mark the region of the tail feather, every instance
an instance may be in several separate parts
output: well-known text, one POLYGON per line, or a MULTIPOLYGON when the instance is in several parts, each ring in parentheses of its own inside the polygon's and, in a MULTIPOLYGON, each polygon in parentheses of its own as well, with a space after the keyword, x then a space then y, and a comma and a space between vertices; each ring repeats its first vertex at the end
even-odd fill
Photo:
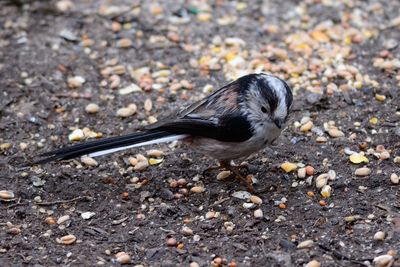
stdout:
POLYGON ((184 138, 187 135, 178 135, 163 131, 145 131, 121 136, 113 137, 82 143, 41 154, 40 157, 44 157, 33 162, 33 164, 44 164, 56 160, 69 159, 85 155, 89 155, 95 157, 134 147, 142 146, 151 144, 167 142, 184 138))

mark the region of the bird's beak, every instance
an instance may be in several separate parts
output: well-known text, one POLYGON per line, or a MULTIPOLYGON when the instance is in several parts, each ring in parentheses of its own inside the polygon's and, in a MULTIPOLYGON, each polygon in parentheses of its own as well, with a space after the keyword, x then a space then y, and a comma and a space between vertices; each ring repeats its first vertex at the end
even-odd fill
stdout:
POLYGON ((284 122, 282 120, 278 119, 274 119, 273 121, 278 128, 281 129, 283 125, 284 122))

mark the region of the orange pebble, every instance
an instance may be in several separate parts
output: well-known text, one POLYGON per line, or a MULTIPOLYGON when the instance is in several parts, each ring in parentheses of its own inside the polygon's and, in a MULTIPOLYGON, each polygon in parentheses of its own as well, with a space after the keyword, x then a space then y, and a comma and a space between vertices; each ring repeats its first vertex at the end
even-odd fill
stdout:
POLYGON ((237 263, 233 260, 232 259, 228 266, 231 267, 237 267, 237 263))
POLYGON ((320 206, 326 206, 327 205, 326 201, 322 200, 319 201, 320 206))
POLYGON ((310 176, 314 175, 315 170, 314 167, 310 166, 306 166, 305 169, 307 175, 310 176))
POLYGON ((183 243, 179 243, 177 246, 177 249, 181 249, 181 251, 184 247, 184 244, 183 243))
POLYGON ((50 225, 56 224, 56 220, 52 217, 47 217, 45 220, 46 223, 50 225))
POLYGON ((191 219, 189 218, 185 218, 183 221, 184 224, 188 224, 191 223, 191 219))
POLYGON ((281 203, 277 206, 281 209, 286 209, 286 205, 283 203, 281 203))

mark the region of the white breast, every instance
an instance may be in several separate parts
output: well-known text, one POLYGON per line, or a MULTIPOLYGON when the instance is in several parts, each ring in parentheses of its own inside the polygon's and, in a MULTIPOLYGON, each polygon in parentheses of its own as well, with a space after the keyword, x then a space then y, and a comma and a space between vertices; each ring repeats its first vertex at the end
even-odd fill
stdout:
POLYGON ((273 124, 267 124, 263 127, 255 130, 253 137, 243 142, 224 142, 213 139, 200 137, 193 137, 191 144, 196 150, 201 153, 219 160, 231 160, 246 157, 264 148, 272 143, 280 134, 282 131, 273 124))

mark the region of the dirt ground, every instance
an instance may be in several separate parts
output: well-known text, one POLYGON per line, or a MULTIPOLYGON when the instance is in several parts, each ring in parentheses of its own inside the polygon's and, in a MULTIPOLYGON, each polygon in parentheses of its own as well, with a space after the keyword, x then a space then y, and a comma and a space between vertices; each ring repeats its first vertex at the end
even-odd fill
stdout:
POLYGON ((387 0, 352 1, 307 0, 271 1, 110 1, 21 1, 0 1, 0 191, 0 255, 0 266, 111 266, 123 264, 141 266, 400 266, 400 186, 395 176, 400 176, 400 102, 399 98, 400 68, 400 2, 387 0), (98 166, 86 166, 79 159, 26 167, 38 154, 73 143, 67 138, 73 130, 87 128, 86 135, 112 136, 132 132, 204 96, 242 74, 259 71, 276 74, 288 81, 294 91, 295 101, 288 125, 275 145, 245 159, 254 178, 256 193, 263 203, 251 203, 245 187, 231 178, 220 181, 216 179, 218 172, 203 176, 203 171, 217 163, 180 144, 155 145, 96 158, 98 166), (163 156, 141 171, 135 170, 129 159, 139 154, 146 156, 149 149, 163 150, 163 156), (122 118, 115 115, 117 110, 133 103, 137 106, 136 114, 122 118), (285 162, 295 163, 297 170, 285 172, 280 166, 285 162), (89 115, 85 108, 91 102, 99 106, 98 112, 89 115), (354 173, 361 167, 369 168, 370 174, 360 177, 354 173), (322 190, 315 185, 320 174, 326 185, 322 190), (307 175, 301 174, 305 166, 313 166, 307 170, 307 175), (71 235, 71 244, 61 237, 71 235))

